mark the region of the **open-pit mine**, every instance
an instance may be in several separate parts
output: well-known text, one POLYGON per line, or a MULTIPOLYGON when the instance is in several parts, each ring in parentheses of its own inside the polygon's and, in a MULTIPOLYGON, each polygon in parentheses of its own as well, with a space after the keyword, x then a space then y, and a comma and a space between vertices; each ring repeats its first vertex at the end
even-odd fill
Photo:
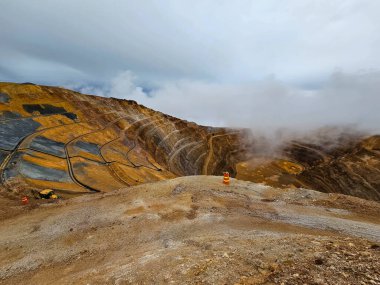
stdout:
POLYGON ((86 95, 59 87, 41 86, 30 83, 19 84, 3 82, 0 88, 0 284, 380 284, 380 136, 343 132, 333 138, 320 136, 318 140, 306 139, 288 140, 272 153, 261 151, 265 140, 257 136, 252 130, 203 126, 173 117, 140 105, 134 101, 86 95), (36 199, 35 193, 54 191, 58 199, 36 199), (223 180, 223 172, 228 172, 232 180, 223 180))

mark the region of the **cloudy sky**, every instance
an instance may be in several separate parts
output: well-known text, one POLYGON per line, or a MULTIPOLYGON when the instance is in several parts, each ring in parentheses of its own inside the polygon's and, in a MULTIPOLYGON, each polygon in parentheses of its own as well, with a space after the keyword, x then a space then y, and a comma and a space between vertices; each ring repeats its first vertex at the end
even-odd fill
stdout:
POLYGON ((167 113, 204 124, 252 127, 266 130, 282 128, 307 129, 332 125, 353 125, 361 128, 379 131, 380 81, 380 0, 285 0, 226 1, 144 0, 139 1, 115 0, 0 0, 0 81, 29 82, 63 86, 94 94, 130 99, 167 113))

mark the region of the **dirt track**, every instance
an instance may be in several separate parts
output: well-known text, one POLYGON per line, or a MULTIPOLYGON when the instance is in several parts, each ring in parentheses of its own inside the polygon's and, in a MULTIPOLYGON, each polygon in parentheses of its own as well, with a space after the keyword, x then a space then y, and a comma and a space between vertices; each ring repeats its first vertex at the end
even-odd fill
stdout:
POLYGON ((133 187, 106 194, 97 193, 51 204, 44 204, 32 209, 21 208, 18 216, 11 218, 4 214, 0 226, 0 284, 237 284, 375 284, 380 284, 380 204, 336 194, 330 195, 303 189, 278 189, 233 179, 230 186, 223 186, 221 177, 203 176, 192 176, 133 187))

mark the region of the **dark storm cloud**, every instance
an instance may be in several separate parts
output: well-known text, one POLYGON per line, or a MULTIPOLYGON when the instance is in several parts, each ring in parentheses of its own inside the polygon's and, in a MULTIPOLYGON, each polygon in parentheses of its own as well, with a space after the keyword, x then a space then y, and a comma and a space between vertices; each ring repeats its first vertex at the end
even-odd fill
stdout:
POLYGON ((200 122, 246 126, 261 125, 266 128, 318 126, 328 124, 353 124, 372 128, 379 119, 373 106, 380 103, 378 95, 380 58, 378 54, 380 47, 380 2, 371 0, 339 0, 239 1, 177 1, 65 0, 1 0, 0 5, 0 81, 27 81, 80 88, 84 91, 125 98, 132 98, 163 111, 200 122), (148 95, 144 90, 148 87, 153 90, 148 95))

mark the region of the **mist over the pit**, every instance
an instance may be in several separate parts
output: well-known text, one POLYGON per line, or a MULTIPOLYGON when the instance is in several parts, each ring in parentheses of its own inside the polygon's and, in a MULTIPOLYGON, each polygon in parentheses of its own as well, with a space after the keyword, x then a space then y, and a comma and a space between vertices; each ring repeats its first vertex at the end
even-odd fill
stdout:
POLYGON ((342 72, 335 72, 317 88, 309 89, 293 86, 272 78, 245 84, 223 84, 204 81, 186 80, 170 81, 160 84, 149 90, 137 84, 140 79, 129 70, 121 73, 111 81, 108 88, 76 87, 79 91, 103 96, 134 100, 143 105, 168 114, 204 125, 238 128, 249 128, 257 135, 261 135, 275 139, 300 137, 317 132, 321 133, 321 129, 326 129, 326 135, 333 137, 334 133, 349 132, 380 133, 380 113, 378 109, 380 105, 380 72, 364 72, 349 74, 342 72))

